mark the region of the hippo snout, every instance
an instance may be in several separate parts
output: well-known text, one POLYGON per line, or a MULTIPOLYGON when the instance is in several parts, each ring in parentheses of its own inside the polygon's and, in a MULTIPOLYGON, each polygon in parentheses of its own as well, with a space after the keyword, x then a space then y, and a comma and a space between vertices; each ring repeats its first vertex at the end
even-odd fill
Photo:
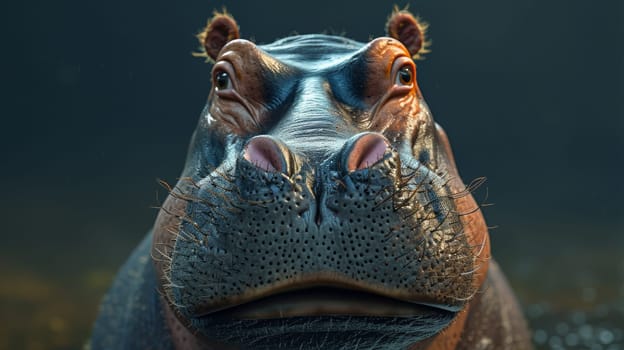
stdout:
POLYGON ((172 296, 188 317, 198 317, 280 293, 316 287, 348 288, 411 303, 424 303, 448 310, 458 310, 471 287, 471 277, 464 273, 471 269, 470 248, 463 239, 451 198, 443 195, 443 183, 435 174, 412 158, 401 155, 382 134, 366 131, 347 139, 338 151, 316 164, 303 154, 294 154, 286 144, 271 136, 261 135, 250 138, 231 162, 226 162, 209 177, 192 188, 186 198, 193 198, 185 211, 189 219, 182 223, 181 231, 195 239, 179 240, 176 245, 176 257, 172 262, 172 296), (452 263, 432 257, 427 248, 431 243, 453 255, 452 263), (450 292, 442 287, 452 281, 456 286, 463 277, 463 288, 455 288, 450 292), (437 273, 438 279, 429 278, 429 273, 437 273))

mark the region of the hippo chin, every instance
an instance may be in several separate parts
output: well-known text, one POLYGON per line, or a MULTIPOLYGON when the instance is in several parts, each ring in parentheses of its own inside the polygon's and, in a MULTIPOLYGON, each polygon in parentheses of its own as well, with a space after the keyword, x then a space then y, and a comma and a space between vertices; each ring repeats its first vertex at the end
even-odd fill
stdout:
POLYGON ((200 35, 203 55, 213 62, 213 88, 193 137, 181 179, 169 192, 151 232, 124 265, 102 305, 89 346, 95 349, 531 349, 526 323, 502 274, 490 256, 488 231, 480 209, 459 176, 446 134, 434 121, 417 85, 414 59, 426 52, 425 27, 406 11, 394 11, 387 24, 387 36, 363 44, 341 37, 322 35, 293 36, 262 46, 239 38, 238 26, 230 15, 217 13, 200 35))

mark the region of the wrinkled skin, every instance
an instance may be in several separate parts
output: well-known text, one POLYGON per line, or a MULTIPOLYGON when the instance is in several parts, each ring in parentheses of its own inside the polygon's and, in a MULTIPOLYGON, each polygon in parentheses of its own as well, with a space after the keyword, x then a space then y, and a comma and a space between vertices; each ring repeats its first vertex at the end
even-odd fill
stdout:
POLYGON ((164 203, 152 231, 127 262, 103 304, 90 344, 94 348, 270 349, 530 349, 525 322, 500 270, 490 258, 488 231, 481 211, 459 176, 446 134, 434 121, 417 85, 414 58, 425 52, 424 27, 408 13, 396 11, 387 23, 389 36, 363 44, 340 37, 313 35, 289 37, 261 47, 239 38, 237 25, 230 16, 218 13, 199 37, 208 58, 213 59, 213 88, 193 137, 182 176, 164 203))

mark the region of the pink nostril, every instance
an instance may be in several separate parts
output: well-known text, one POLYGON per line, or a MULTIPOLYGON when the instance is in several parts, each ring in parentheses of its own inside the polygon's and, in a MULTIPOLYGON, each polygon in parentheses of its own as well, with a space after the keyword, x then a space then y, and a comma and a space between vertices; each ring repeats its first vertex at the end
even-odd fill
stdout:
POLYGON ((276 142, 269 137, 263 136, 258 136, 251 139, 246 146, 244 152, 244 158, 248 161, 264 171, 271 172, 286 172, 286 163, 282 151, 276 142))
POLYGON ((389 147, 388 143, 384 137, 380 135, 371 133, 363 136, 356 140, 348 156, 347 165, 347 171, 353 171, 366 168, 373 165, 383 158, 389 147))

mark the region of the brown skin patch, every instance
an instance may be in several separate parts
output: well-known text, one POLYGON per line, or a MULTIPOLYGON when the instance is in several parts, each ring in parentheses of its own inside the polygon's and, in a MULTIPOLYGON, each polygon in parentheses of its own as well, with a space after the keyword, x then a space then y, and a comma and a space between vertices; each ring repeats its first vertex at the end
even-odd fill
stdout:
POLYGON ((439 167, 448 173, 448 185, 452 193, 456 193, 455 204, 463 225, 464 231, 473 250, 474 254, 474 263, 475 269, 473 274, 474 278, 473 283, 475 290, 479 290, 483 283, 486 277, 489 264, 490 254, 490 244, 487 226, 484 218, 479 206, 475 201, 470 191, 462 181, 457 170, 448 137, 442 128, 436 124, 436 139, 439 145, 438 150, 439 167))
POLYGON ((388 139, 393 140, 396 135, 411 129, 410 124, 414 124, 413 116, 418 116, 420 111, 419 101, 421 94, 416 81, 416 68, 405 46, 395 40, 387 38, 379 38, 371 42, 368 54, 368 62, 367 72, 368 82, 365 94, 365 103, 371 107, 371 118, 368 130, 383 133, 388 139), (403 68, 411 73, 411 81, 407 83, 399 76, 403 68))
POLYGON ((287 70, 288 68, 278 61, 272 58, 260 50, 252 42, 242 39, 237 39, 227 44, 218 56, 212 70, 213 86, 209 99, 211 103, 210 113, 224 128, 227 133, 232 133, 242 136, 259 133, 268 123, 269 112, 264 96, 266 76, 268 72, 274 71, 287 70), (227 73, 231 85, 226 89, 219 88, 216 80, 221 73, 227 73))
POLYGON ((188 188, 193 185, 191 179, 181 179, 174 189, 163 181, 161 184, 169 193, 158 214, 154 226, 151 254, 157 276, 160 282, 159 286, 162 293, 170 292, 171 289, 166 287, 171 284, 171 262, 174 245, 180 234, 182 234, 180 226, 183 220, 187 219, 186 209, 189 202, 183 193, 189 193, 188 188))

